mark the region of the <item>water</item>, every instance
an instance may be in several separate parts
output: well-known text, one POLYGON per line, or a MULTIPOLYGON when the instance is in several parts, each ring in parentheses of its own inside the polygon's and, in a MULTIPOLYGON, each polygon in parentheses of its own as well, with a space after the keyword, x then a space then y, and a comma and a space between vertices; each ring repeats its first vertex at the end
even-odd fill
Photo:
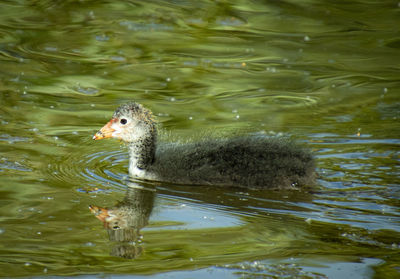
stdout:
POLYGON ((152 276, 156 278, 255 278, 394 278, 400 276, 399 152, 400 82, 399 76, 400 38, 398 33, 400 4, 395 1, 267 1, 153 1, 145 3, 141 1, 3 1, 0 5, 0 186, 0 276, 5 277, 80 276, 84 278, 111 276, 116 278, 152 276), (317 185, 312 191, 260 191, 183 186, 127 180, 128 158, 124 146, 113 140, 93 142, 90 137, 109 119, 116 106, 129 100, 134 100, 153 110, 164 130, 164 140, 186 140, 212 134, 227 135, 238 132, 288 135, 310 147, 317 158, 319 177, 317 185), (117 215, 127 216, 104 225, 89 210, 89 205, 107 208, 117 215))

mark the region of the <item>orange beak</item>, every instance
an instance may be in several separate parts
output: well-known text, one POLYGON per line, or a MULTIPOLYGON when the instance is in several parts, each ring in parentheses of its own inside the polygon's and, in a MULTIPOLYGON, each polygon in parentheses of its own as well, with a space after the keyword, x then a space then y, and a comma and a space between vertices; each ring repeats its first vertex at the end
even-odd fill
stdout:
POLYGON ((112 125, 115 121, 114 119, 111 119, 108 123, 101 128, 93 137, 94 140, 98 140, 106 138, 111 138, 113 133, 115 130, 111 127, 112 125))

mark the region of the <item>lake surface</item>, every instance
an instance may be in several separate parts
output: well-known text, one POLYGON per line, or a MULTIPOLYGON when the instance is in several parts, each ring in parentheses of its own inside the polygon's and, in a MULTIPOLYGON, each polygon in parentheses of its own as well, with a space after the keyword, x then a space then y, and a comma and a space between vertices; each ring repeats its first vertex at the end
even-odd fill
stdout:
POLYGON ((127 278, 218 278, 400 278, 400 32, 400 1, 20 1, 0 2, 0 277, 66 276, 127 278), (114 140, 92 141, 93 134, 107 122, 118 105, 132 100, 137 101, 153 111, 163 130, 161 137, 165 142, 194 140, 207 136, 227 136, 238 133, 288 136, 310 148, 315 154, 319 176, 315 188, 289 191, 259 191, 235 188, 199 187, 128 180, 128 158, 125 146, 114 140), (124 216, 116 223, 104 225, 89 209, 98 214, 107 208, 116 215, 124 216))

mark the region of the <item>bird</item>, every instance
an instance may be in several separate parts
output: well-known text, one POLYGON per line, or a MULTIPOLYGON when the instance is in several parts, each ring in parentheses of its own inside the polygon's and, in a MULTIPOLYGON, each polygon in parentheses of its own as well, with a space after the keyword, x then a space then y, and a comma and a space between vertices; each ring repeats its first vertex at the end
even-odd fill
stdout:
POLYGON ((177 184, 192 185, 237 187, 255 189, 290 189, 313 185, 315 181, 315 160, 313 154, 307 149, 284 137, 270 137, 263 135, 242 135, 230 137, 204 138, 195 142, 182 143, 178 142, 158 142, 158 135, 159 126, 151 111, 137 102, 131 102, 121 105, 116 109, 108 123, 103 126, 93 137, 94 141, 109 138, 119 139, 127 144, 129 152, 129 176, 139 179, 177 184))

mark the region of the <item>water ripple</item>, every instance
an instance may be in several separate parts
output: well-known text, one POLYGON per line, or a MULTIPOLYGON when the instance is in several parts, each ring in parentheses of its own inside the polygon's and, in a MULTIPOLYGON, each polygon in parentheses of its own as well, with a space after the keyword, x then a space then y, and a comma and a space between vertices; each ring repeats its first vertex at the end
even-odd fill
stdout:
POLYGON ((115 151, 109 152, 101 151, 82 156, 80 160, 75 160, 78 158, 77 154, 72 154, 64 160, 48 165, 48 171, 50 176, 59 181, 71 183, 72 180, 80 189, 93 188, 117 188, 124 187, 123 181, 127 179, 126 168, 127 170, 127 156, 121 151, 115 151))

